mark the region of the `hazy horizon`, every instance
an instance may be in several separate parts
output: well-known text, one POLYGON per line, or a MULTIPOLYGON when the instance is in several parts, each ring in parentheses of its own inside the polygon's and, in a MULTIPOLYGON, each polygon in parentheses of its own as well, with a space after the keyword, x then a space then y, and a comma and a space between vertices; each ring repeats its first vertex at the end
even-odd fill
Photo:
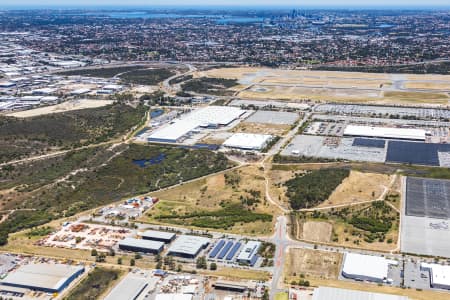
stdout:
POLYGON ((392 1, 386 0, 370 0, 362 2, 357 0, 344 0, 339 2, 328 0, 308 0, 300 1, 282 0, 278 1, 270 0, 219 0, 215 1, 199 0, 190 1, 188 5, 186 1, 176 0, 156 0, 151 2, 140 0, 130 0, 125 6, 123 1, 115 0, 99 0, 95 1, 85 0, 80 0, 76 1, 72 0, 62 1, 52 0, 42 1, 20 0, 3 0, 0 7, 32 7, 36 8, 41 7, 101 7, 170 7, 174 8, 205 7, 302 7, 306 8, 311 7, 331 8, 346 7, 376 8, 389 7, 409 8, 418 7, 423 8, 446 7, 450 7, 448 0, 429 0, 426 4, 421 0, 396 0, 392 1))

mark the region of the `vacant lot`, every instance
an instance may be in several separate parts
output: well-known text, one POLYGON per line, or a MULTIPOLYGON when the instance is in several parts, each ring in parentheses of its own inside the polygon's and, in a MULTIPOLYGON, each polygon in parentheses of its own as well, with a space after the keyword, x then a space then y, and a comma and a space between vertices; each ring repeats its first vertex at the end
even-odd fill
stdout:
POLYGON ((149 214, 149 218, 145 216, 144 221, 167 224, 184 225, 203 228, 212 228, 216 230, 223 230, 240 233, 269 235, 272 231, 272 216, 280 213, 264 198, 264 178, 261 170, 254 166, 249 166, 229 171, 223 174, 215 175, 171 189, 153 194, 162 200, 149 214))
MULTIPOLYGON (((397 241, 399 229, 399 215, 397 211, 390 206, 384 201, 376 201, 376 202, 335 209, 307 212, 296 213, 291 216, 293 236, 299 239, 305 239, 308 237, 319 239, 321 234, 315 226, 304 226, 310 222, 328 223, 332 228, 331 235, 331 241, 325 244, 332 244, 352 248, 358 248, 382 251, 389 251, 395 249, 397 241)), ((325 228, 326 225, 320 225, 325 228)))
POLYGON ((97 267, 76 287, 74 289, 64 300, 90 300, 99 299, 108 289, 111 286, 116 282, 119 277, 121 273, 121 271, 97 267))
POLYGON ((44 154, 52 150, 68 149, 96 143, 104 142, 119 137, 141 122, 145 116, 146 108, 142 106, 135 108, 121 104, 115 104, 96 108, 77 110, 55 114, 50 114, 26 118, 20 118, 0 116, 0 162, 4 162, 23 158, 28 156, 44 154))
POLYGON ((260 123, 255 123, 243 122, 238 125, 231 130, 233 132, 254 133, 257 134, 268 134, 276 136, 281 136, 285 134, 289 131, 290 127, 289 125, 266 124, 260 123))
POLYGON ((229 96, 233 94, 233 91, 229 90, 231 88, 237 85, 237 81, 234 79, 214 78, 204 77, 199 78, 195 78, 188 81, 182 84, 181 86, 184 92, 192 92, 200 94, 209 94, 225 96, 229 96))
POLYGON ((342 254, 338 253, 304 249, 297 249, 293 248, 289 249, 289 253, 285 263, 285 277, 289 283, 292 280, 298 280, 302 274, 306 278, 337 279, 339 274, 340 266, 342 259, 342 254))
POLYGON ((81 100, 73 100, 65 102, 60 104, 44 107, 23 111, 18 112, 14 112, 7 115, 8 116, 20 118, 25 118, 56 113, 65 112, 90 108, 95 108, 113 104, 113 101, 107 100, 95 100, 83 99, 81 100))
POLYGON ((355 171, 351 171, 349 177, 345 178, 343 181, 330 196, 327 200, 318 205, 318 207, 328 207, 336 205, 340 205, 372 200, 378 199, 389 185, 391 179, 390 175, 371 173, 366 173, 355 171))
POLYGON ((322 222, 308 221, 303 224, 302 237, 302 239, 309 241, 326 243, 330 242, 332 233, 332 225, 326 222, 322 222))

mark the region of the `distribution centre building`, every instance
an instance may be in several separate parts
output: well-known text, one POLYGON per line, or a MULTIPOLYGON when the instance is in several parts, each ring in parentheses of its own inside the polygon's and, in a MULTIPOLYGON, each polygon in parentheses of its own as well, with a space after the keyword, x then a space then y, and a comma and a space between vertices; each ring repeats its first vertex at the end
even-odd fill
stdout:
POLYGON ((319 287, 314 290, 312 300, 330 300, 334 299, 357 300, 408 300, 409 298, 405 296, 401 296, 381 293, 377 293, 361 291, 345 289, 329 287, 319 287))
POLYGON ((115 286, 105 298, 104 300, 136 300, 143 293, 146 288, 150 285, 150 290, 154 289, 159 279, 160 278, 154 277, 149 278, 130 273, 115 286))
POLYGON ((150 240, 162 242, 166 244, 170 243, 175 239, 176 235, 176 234, 171 232, 167 232, 151 230, 148 230, 140 234, 143 239, 146 240, 150 240))
POLYGON ((398 265, 397 261, 384 258, 384 257, 351 253, 347 252, 349 253, 345 253, 343 266, 342 271, 342 275, 346 278, 357 280, 376 282, 380 283, 385 282, 389 282, 388 273, 390 265, 398 265))
POLYGON ((142 239, 130 238, 126 238, 120 241, 119 242, 119 249, 126 251, 139 252, 147 253, 158 254, 163 251, 164 247, 164 243, 162 242, 142 239))
POLYGON ((223 146, 230 148, 234 148, 246 150, 261 150, 274 138, 270 135, 260 134, 236 133, 235 133, 224 142, 223 146))
POLYGON ((84 266, 72 266, 64 264, 51 264, 43 263, 35 264, 23 265, 3 279, 0 283, 2 285, 39 291, 49 293, 59 293, 67 287, 78 277, 85 271, 84 266))
POLYGON ((180 257, 189 258, 195 258, 199 254, 202 249, 205 249, 210 242, 210 239, 204 237, 187 235, 183 235, 176 239, 168 250, 168 255, 176 256, 180 257))
POLYGON ((397 139, 406 140, 425 141, 426 136, 427 134, 426 130, 421 129, 407 128, 380 127, 367 126, 353 125, 348 125, 344 130, 344 136, 363 137, 376 138, 397 139))
POLYGON ((420 267, 421 271, 425 271, 429 272, 430 276, 430 286, 433 288, 437 288, 450 290, 450 266, 446 265, 442 265, 430 263, 421 263, 420 267))
POLYGON ((222 106, 208 106, 208 107, 197 109, 178 119, 177 119, 171 124, 162 127, 151 134, 148 139, 149 142, 176 143, 180 141, 184 137, 188 136, 193 131, 198 128, 217 128, 221 126, 227 126, 247 112, 239 108, 222 106))

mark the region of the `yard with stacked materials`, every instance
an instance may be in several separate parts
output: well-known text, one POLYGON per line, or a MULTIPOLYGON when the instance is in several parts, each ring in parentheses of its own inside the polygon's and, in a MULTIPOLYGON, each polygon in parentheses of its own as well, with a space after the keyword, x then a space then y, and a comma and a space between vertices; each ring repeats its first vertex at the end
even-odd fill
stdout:
POLYGON ((134 108, 130 106, 122 104, 115 104, 97 108, 77 110, 68 112, 45 115, 27 118, 20 118, 0 116, 0 162, 5 162, 24 158, 28 156, 44 154, 53 150, 69 149, 96 143, 104 142, 124 134, 134 126, 142 122, 147 108, 140 106, 134 108))
POLYGON ((80 212, 129 197, 143 194, 223 170, 233 166, 222 154, 218 154, 205 150, 191 150, 167 146, 148 146, 133 144, 129 145, 123 144, 118 146, 106 148, 106 146, 70 152, 61 158, 38 161, 40 172, 31 170, 32 163, 16 166, 10 171, 2 170, 1 175, 5 177, 0 195, 3 208, 13 210, 0 226, 1 243, 5 243, 9 233, 43 224, 53 219, 70 216, 80 212))

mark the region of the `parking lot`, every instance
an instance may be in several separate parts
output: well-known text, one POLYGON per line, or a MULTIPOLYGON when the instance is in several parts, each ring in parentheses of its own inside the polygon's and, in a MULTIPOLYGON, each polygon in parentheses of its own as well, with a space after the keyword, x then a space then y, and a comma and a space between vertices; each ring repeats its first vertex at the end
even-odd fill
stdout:
POLYGON ((271 111, 266 111, 258 110, 248 118, 244 122, 255 123, 273 124, 278 125, 292 125, 300 118, 298 113, 287 112, 271 111))
POLYGON ((399 118, 406 117, 414 117, 420 119, 433 119, 431 120, 443 119, 447 120, 450 119, 450 110, 431 108, 418 108, 406 107, 384 106, 363 105, 341 104, 321 104, 316 107, 314 111, 316 112, 343 115, 362 116, 381 117, 398 116, 399 118))

